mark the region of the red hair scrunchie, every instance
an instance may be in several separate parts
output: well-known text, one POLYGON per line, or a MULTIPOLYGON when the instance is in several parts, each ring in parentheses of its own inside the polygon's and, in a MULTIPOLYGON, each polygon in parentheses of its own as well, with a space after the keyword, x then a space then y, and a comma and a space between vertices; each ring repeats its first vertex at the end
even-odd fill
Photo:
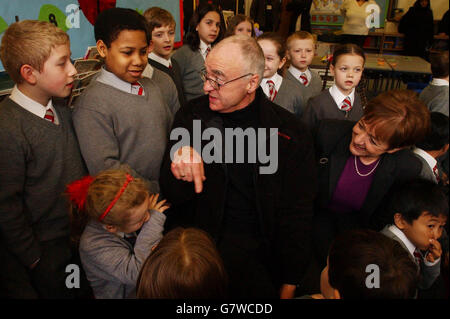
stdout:
POLYGON ((67 186, 66 191, 67 195, 68 194, 70 201, 74 203, 77 206, 78 210, 83 210, 86 200, 87 194, 89 187, 93 181, 94 179, 92 176, 88 175, 79 180, 75 181, 67 186))

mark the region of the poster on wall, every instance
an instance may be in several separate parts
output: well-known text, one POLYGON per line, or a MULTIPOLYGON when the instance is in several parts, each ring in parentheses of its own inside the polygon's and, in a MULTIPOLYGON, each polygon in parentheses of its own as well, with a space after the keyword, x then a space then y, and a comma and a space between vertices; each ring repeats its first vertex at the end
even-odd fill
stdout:
MULTIPOLYGON (((317 25, 332 26, 339 27, 343 25, 344 19, 341 13, 340 9, 343 4, 344 0, 313 0, 310 13, 311 17, 311 21, 312 25, 317 25)), ((374 0, 380 8, 380 27, 384 27, 384 24, 389 3, 389 0, 374 0)))
MULTIPOLYGON (((169 10, 177 23, 175 40, 177 46, 181 45, 181 41, 183 37, 182 24, 183 17, 182 0, 99 0, 97 1, 87 0, 16 0, 14 1, 4 1, 0 7, 0 42, 4 32, 8 26, 18 20, 23 20, 28 19, 46 21, 53 23, 63 30, 69 35, 71 42, 72 59, 82 58, 86 53, 87 48, 95 45, 94 30, 93 25, 99 12, 105 9, 116 7, 130 8, 142 13, 149 7, 157 6, 169 10)), ((0 61, 0 72, 4 70, 3 66, 0 61)))

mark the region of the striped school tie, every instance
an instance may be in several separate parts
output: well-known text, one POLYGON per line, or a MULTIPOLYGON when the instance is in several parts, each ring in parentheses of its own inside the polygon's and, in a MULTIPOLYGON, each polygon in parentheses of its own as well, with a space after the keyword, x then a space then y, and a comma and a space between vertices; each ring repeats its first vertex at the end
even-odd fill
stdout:
POLYGON ((304 73, 299 76, 301 77, 299 77, 303 85, 306 86, 308 83, 309 82, 305 74, 304 73))
POLYGON ((433 172, 435 176, 437 182, 439 183, 440 179, 439 176, 439 172, 437 167, 437 163, 433 168, 433 172))
POLYGON ((342 103, 341 108, 342 112, 343 111, 349 112, 352 108, 351 101, 349 97, 346 97, 342 103))
POLYGON ((277 94, 277 90, 275 89, 275 85, 273 81, 272 80, 268 80, 270 81, 267 81, 267 83, 269 90, 269 98, 272 102, 274 100, 277 94))
POLYGON ((53 123, 54 123, 55 120, 54 113, 49 107, 46 112, 44 118, 45 119, 53 123))
POLYGON ((142 96, 143 94, 143 87, 137 82, 131 84, 132 86, 131 92, 134 94, 142 96))
POLYGON ((206 51, 205 60, 206 58, 210 52, 211 50, 211 48, 209 47, 207 47, 206 51))
POLYGON ((419 269, 423 266, 421 265, 422 257, 422 256, 419 250, 418 251, 417 247, 413 253, 414 257, 416 262, 419 267, 419 269))

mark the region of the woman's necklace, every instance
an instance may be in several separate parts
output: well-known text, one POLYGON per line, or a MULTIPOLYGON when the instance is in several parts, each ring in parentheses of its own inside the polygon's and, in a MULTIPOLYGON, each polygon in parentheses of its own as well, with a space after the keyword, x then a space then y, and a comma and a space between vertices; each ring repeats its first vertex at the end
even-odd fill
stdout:
POLYGON ((358 169, 356 156, 354 156, 355 168, 358 175, 362 177, 365 177, 373 173, 375 169, 376 169, 380 161, 380 160, 379 158, 376 164, 372 169, 372 170, 365 174, 361 174, 358 169))

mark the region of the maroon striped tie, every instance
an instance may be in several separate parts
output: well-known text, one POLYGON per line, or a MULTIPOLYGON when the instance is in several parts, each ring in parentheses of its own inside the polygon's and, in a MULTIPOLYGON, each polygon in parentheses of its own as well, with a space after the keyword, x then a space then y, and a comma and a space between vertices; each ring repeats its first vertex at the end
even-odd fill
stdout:
POLYGON ((137 93, 137 95, 141 95, 139 96, 143 95, 143 87, 137 82, 133 83, 132 84, 133 88, 138 90, 137 93))
POLYGON ((341 110, 348 112, 352 109, 351 101, 349 97, 346 97, 342 103, 341 108, 341 110))
POLYGON ((46 112, 44 118, 45 119, 53 123, 54 123, 55 117, 54 118, 54 113, 49 107, 46 112))
POLYGON ((413 253, 414 257, 416 262, 420 269, 421 267, 422 256, 421 254, 417 248, 416 248, 414 252, 413 253))
POLYGON ((308 84, 308 80, 305 74, 301 74, 303 75, 300 75, 300 79, 303 85, 306 86, 308 84))
POLYGON ((437 163, 433 168, 433 172, 435 176, 437 182, 439 183, 440 179, 439 176, 439 172, 437 167, 437 163))
POLYGON ((274 100, 277 94, 277 90, 275 89, 275 85, 273 81, 272 80, 268 80, 267 83, 269 90, 269 98, 272 102, 274 100))

